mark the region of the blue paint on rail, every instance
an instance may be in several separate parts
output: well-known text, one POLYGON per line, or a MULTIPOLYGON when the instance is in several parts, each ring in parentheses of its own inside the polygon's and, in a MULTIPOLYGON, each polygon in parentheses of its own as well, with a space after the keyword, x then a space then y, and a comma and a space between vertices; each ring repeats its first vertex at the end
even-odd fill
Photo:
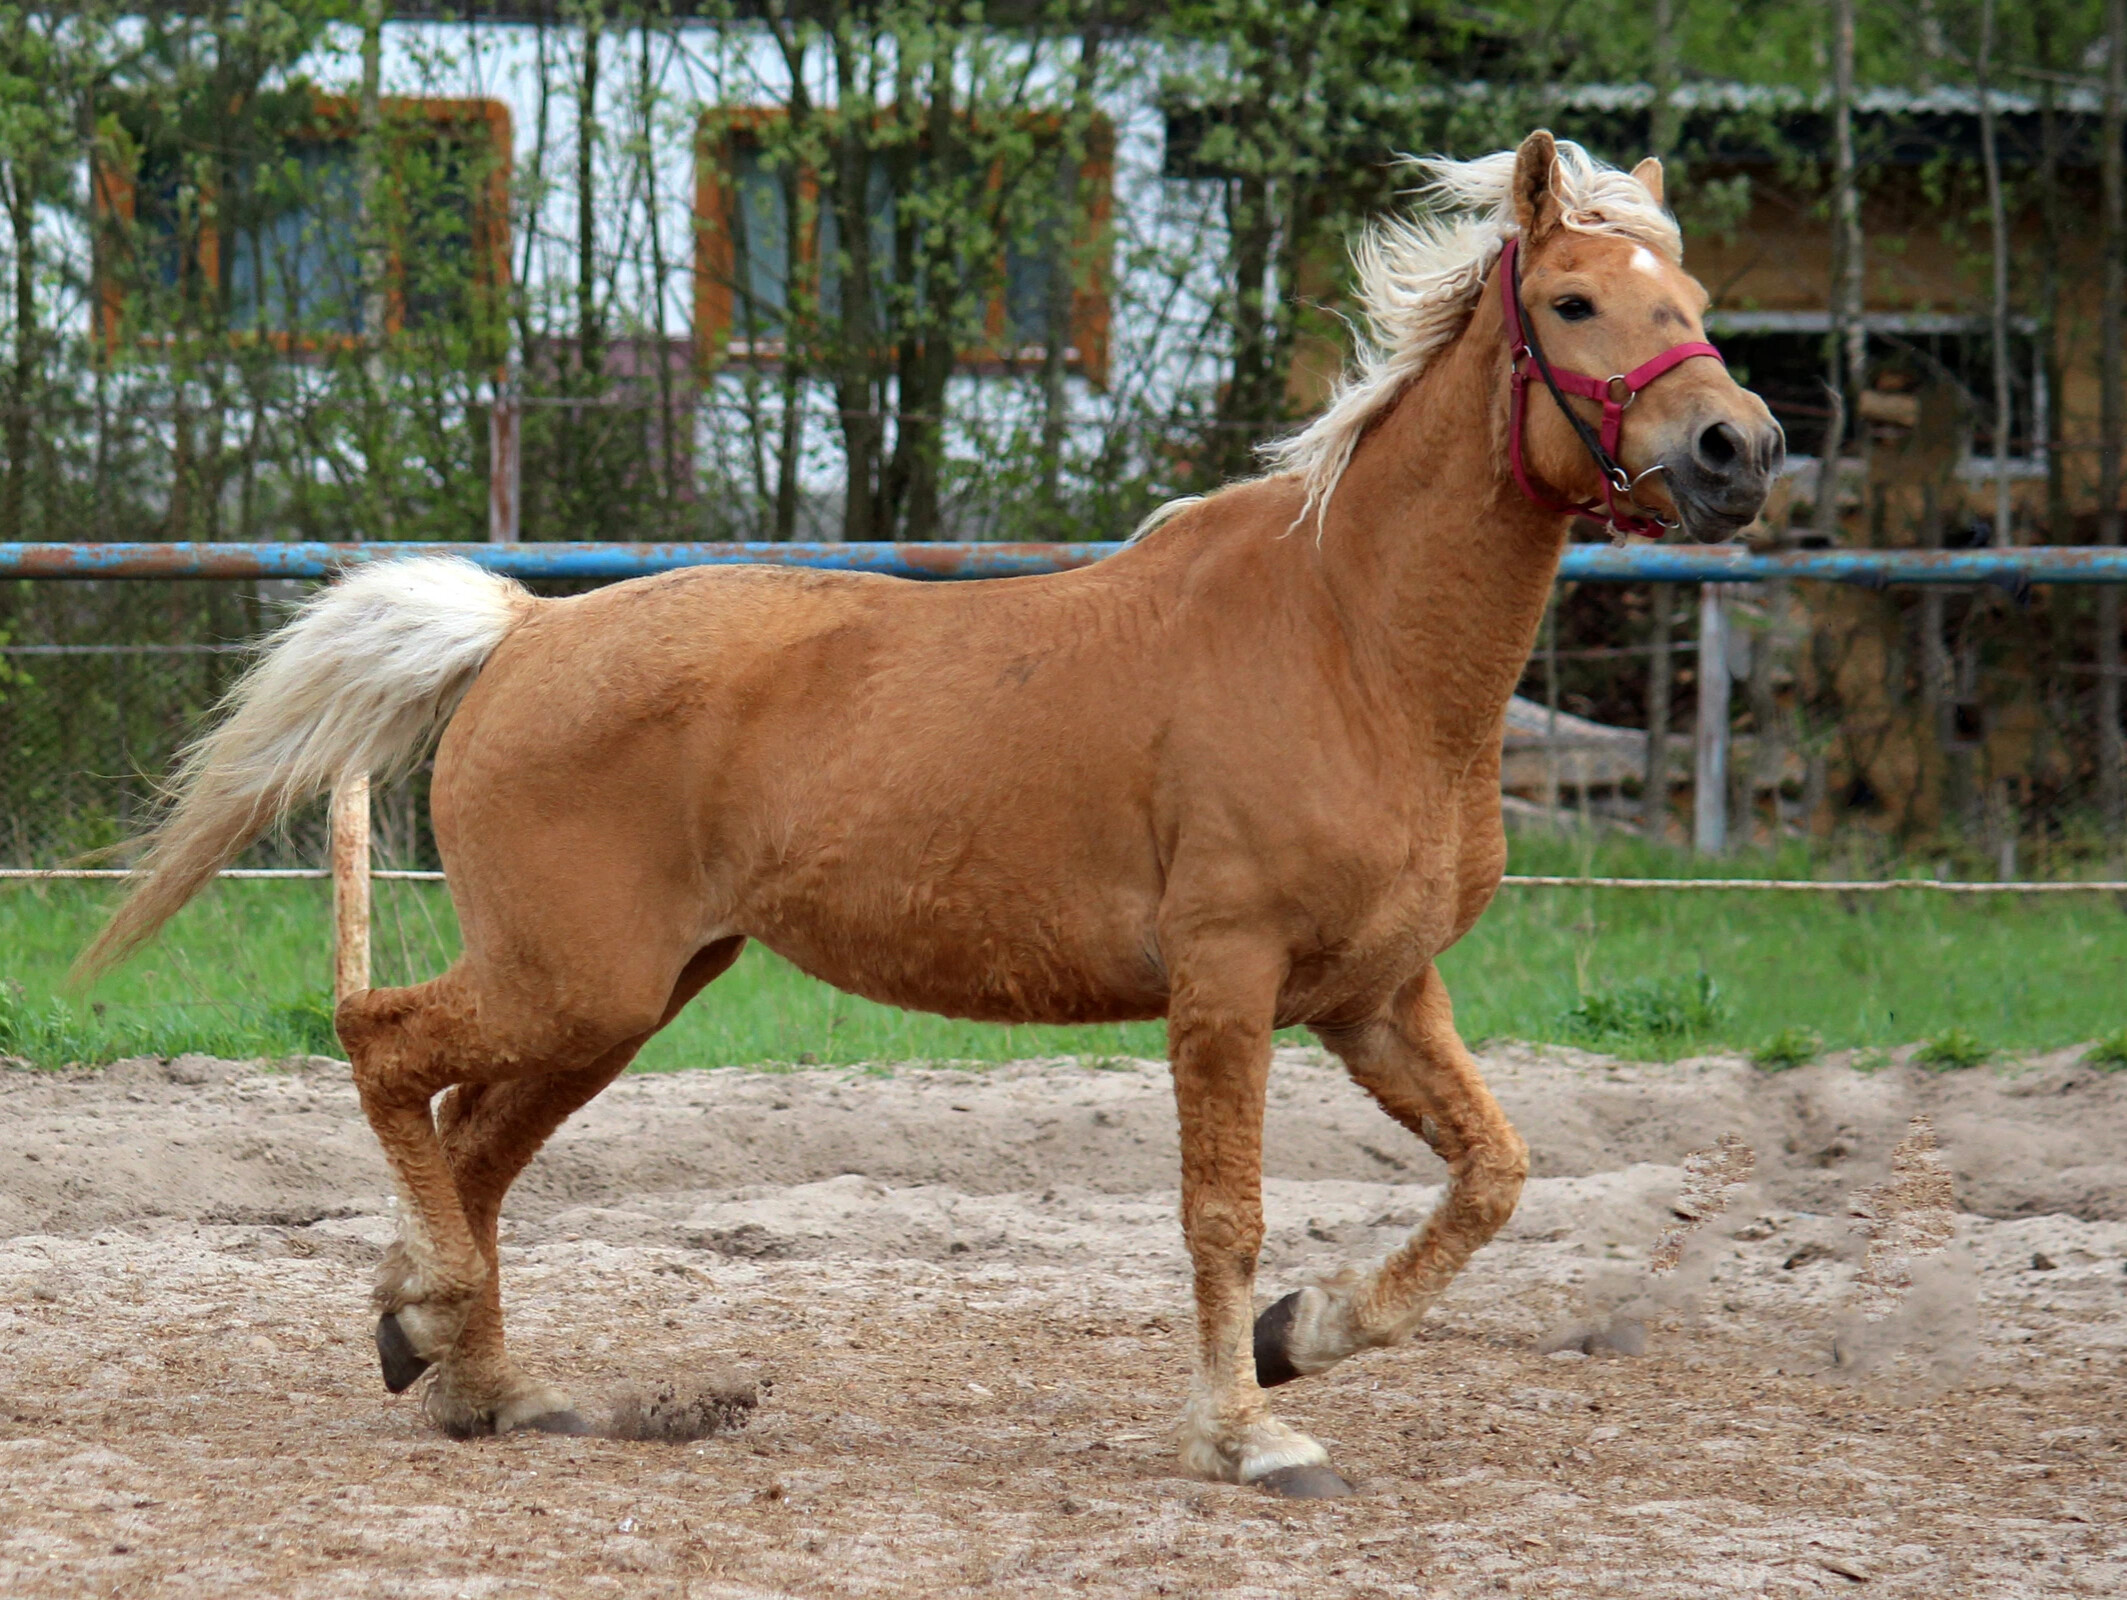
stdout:
MULTIPOLYGON (((475 543, 142 543, 0 543, 0 579, 194 578, 199 579, 320 578, 359 564, 423 554, 455 554, 509 575, 530 579, 613 580, 704 565, 765 564, 941 580, 1026 576, 1090 566, 1122 548, 1113 543, 677 543, 641 544, 542 543, 502 545, 475 543)), ((2034 583, 2127 583, 2127 549, 2116 547, 2029 547, 2007 550, 1820 550, 1757 554, 1739 546, 1643 545, 1624 547, 1573 545, 1564 554, 1559 577, 1565 581, 1754 583, 1781 579, 1849 582, 1871 586, 1929 583, 1992 583, 2018 590, 2034 583)))
POLYGON ((617 580, 704 565, 765 564, 884 574, 917 579, 955 579, 1035 575, 1089 565, 1120 547, 1112 544, 957 543, 904 544, 738 543, 540 543, 505 545, 478 543, 172 543, 0 544, 0 577, 71 578, 319 578, 364 563, 430 554, 453 554, 518 578, 617 580))

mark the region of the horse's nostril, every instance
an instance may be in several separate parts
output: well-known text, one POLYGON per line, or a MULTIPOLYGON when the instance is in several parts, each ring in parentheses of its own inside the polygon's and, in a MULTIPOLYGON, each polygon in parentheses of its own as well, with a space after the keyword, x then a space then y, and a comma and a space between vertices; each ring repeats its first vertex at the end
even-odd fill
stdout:
POLYGON ((1743 455, 1742 442, 1735 429, 1725 422, 1716 422, 1703 430, 1695 442, 1694 453, 1700 465, 1711 471, 1725 474, 1734 467, 1743 455))

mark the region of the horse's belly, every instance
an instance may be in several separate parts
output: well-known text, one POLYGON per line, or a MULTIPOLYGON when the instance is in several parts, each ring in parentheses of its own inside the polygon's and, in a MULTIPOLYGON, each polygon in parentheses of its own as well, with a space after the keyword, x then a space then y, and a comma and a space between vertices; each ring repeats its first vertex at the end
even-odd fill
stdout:
POLYGON ((1134 884, 1134 874, 1093 872, 1048 886, 1025 874, 975 870, 927 875, 857 867, 845 857, 841 872, 782 874, 749 896, 740 927, 803 970, 845 991, 904 1008, 997 1022, 1121 1021, 1165 1014, 1165 984, 1156 943, 1157 890, 1134 884))
POLYGON ((1084 1023, 1140 1020, 1164 1015, 1166 998, 1156 960, 1142 947, 1132 951, 1121 941, 1103 949, 1080 941, 1040 937, 1039 930, 1005 927, 950 929, 909 924, 876 931, 817 925, 770 930, 755 936, 811 976, 866 999, 910 1009, 982 1021, 1021 1023, 1084 1023))

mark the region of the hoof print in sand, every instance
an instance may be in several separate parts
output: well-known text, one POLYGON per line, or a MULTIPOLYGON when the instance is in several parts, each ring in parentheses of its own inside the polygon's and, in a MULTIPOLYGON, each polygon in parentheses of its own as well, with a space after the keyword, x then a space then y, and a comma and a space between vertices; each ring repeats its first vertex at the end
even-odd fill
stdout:
POLYGON ((613 1439, 657 1442, 684 1443, 744 1428, 758 1405, 758 1387, 751 1382, 709 1385, 688 1389, 666 1382, 649 1389, 623 1391, 614 1402, 607 1435, 613 1439))
POLYGON ((1644 1354, 1647 1346, 1646 1324, 1638 1318, 1622 1312, 1606 1320, 1594 1323, 1572 1323, 1545 1336, 1536 1346, 1537 1353, 1546 1355, 1571 1351, 1586 1356, 1610 1355, 1637 1357, 1644 1354))
POLYGON ((1349 1497, 1354 1491, 1352 1485, 1334 1469, 1321 1465, 1297 1465, 1278 1469, 1257 1480, 1258 1486, 1271 1493, 1288 1499, 1324 1499, 1349 1497))

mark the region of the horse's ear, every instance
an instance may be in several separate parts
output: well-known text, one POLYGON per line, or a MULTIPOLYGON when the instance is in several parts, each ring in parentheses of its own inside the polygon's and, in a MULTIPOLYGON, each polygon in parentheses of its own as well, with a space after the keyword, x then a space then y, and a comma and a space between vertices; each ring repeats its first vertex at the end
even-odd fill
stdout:
POLYGON ((1549 130, 1539 129, 1528 136, 1519 147, 1513 184, 1514 207, 1522 239, 1532 245, 1557 222, 1559 208, 1552 188, 1557 156, 1555 140, 1549 130))
POLYGON ((1662 164, 1658 158, 1649 156, 1636 165, 1631 174, 1647 191, 1657 205, 1664 204, 1664 178, 1662 164))

